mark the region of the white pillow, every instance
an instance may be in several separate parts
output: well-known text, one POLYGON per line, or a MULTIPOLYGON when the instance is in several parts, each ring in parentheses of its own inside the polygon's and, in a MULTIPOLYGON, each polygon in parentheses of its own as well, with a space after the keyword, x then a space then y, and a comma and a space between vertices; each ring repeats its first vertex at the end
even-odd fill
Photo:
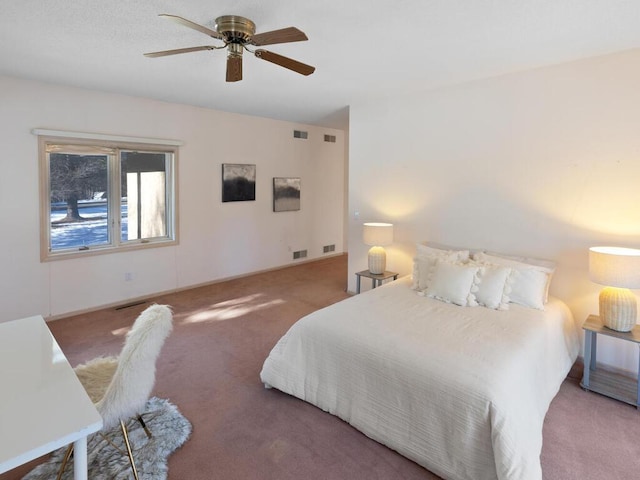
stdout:
POLYGON ((455 261, 455 256, 440 255, 429 255, 427 256, 421 256, 414 258, 413 281, 413 288, 416 290, 423 291, 428 287, 435 268, 436 263, 439 259, 446 260, 455 261))
POLYGON ((419 242, 416 246, 416 253, 417 257, 426 256, 433 256, 431 255, 451 257, 451 261, 458 262, 465 262, 469 260, 469 250, 459 250, 445 249, 433 247, 419 242))
POLYGON ((485 251, 484 253, 491 256, 499 257, 505 259, 511 260, 530 265, 544 267, 555 271, 556 265, 555 261, 530 257, 508 255, 489 251, 485 251))
POLYGON ((428 297, 435 298, 442 301, 462 306, 477 306, 474 293, 478 279, 479 267, 465 264, 454 263, 446 261, 438 260, 435 266, 434 272, 429 285, 425 291, 425 293, 428 297))
POLYGON ((461 262, 469 260, 469 250, 463 250, 458 251, 450 250, 446 250, 432 247, 419 243, 416 248, 417 252, 413 265, 413 283, 412 288, 421 291, 427 288, 437 260, 445 260, 453 262, 461 262))
POLYGON ((474 255, 474 260, 485 263, 491 263, 511 268, 510 280, 511 284, 510 302, 537 309, 544 310, 544 305, 547 301, 548 297, 548 290, 554 269, 547 267, 537 265, 533 265, 501 257, 479 252, 474 255))
POLYGON ((478 304, 492 309, 503 310, 508 310, 508 305, 510 300, 511 286, 511 268, 490 264, 477 264, 480 268, 478 289, 475 295, 478 304))

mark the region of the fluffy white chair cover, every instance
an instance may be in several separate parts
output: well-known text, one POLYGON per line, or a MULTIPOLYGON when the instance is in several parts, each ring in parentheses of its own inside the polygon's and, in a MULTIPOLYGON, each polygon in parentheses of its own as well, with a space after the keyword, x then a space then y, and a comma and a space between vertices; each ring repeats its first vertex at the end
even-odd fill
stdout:
POLYGON ((143 411, 155 383, 155 363, 165 340, 172 329, 172 313, 169 306, 153 304, 140 314, 127 335, 125 343, 119 357, 97 358, 75 368, 78 377, 103 418, 103 429, 107 430, 119 424, 120 420, 126 420, 143 411))

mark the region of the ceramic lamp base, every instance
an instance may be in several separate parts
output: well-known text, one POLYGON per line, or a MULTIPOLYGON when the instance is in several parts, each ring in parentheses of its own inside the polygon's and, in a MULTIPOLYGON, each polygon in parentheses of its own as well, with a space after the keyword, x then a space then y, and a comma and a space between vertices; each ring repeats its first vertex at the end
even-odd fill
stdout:
POLYGON ((637 319, 637 303, 635 295, 629 289, 612 287, 606 287, 601 292, 599 296, 599 315, 605 326, 613 330, 624 332, 629 332, 635 327, 637 319))
POLYGON ((381 274, 385 271, 386 267, 386 253, 383 247, 378 246, 374 246, 369 250, 368 255, 368 267, 369 271, 373 274, 381 274))

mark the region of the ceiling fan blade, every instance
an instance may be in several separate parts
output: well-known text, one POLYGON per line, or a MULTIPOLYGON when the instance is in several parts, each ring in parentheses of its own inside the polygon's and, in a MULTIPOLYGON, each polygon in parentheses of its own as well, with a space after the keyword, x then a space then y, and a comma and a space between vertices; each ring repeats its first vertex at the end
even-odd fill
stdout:
POLYGON ((159 14, 160 17, 166 18, 174 22, 195 30, 217 39, 225 39, 222 35, 215 31, 186 19, 179 16, 168 14, 159 14))
POLYGON ((282 29, 276 30, 253 35, 250 42, 254 45, 261 46, 282 43, 286 43, 309 40, 308 39, 305 33, 294 27, 290 27, 282 29))
POLYGON ((217 47, 207 46, 200 46, 198 47, 194 47, 175 49, 155 52, 145 53, 144 56, 152 58, 160 57, 178 54, 187 53, 198 51, 209 50, 213 50, 217 47))
POLYGON ((234 82, 242 80, 242 56, 229 55, 227 59, 226 82, 234 82))
POLYGON ((284 56, 262 49, 259 49, 254 52, 256 57, 270 62, 291 70, 306 76, 311 74, 315 71, 315 67, 310 66, 284 56))

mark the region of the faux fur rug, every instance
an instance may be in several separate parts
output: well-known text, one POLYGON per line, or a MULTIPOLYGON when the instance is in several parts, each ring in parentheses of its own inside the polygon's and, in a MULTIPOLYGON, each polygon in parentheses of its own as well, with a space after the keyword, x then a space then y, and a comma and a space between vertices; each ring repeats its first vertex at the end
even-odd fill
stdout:
MULTIPOLYGON (((147 403, 143 418, 153 437, 149 439, 138 421, 134 419, 127 423, 133 455, 140 480, 166 480, 168 470, 167 461, 170 454, 186 442, 191 432, 191 423, 168 400, 152 397, 147 403)), ((93 434, 88 439, 88 478, 95 480, 127 480, 134 479, 127 454, 123 454, 111 445, 99 434, 93 434)), ((66 451, 66 446, 52 453, 48 461, 38 466, 25 476, 22 480, 44 480, 55 479, 66 451)), ((119 426, 107 433, 107 437, 124 452, 127 452, 119 426)), ((67 464, 63 480, 73 480, 73 458, 67 464)))

